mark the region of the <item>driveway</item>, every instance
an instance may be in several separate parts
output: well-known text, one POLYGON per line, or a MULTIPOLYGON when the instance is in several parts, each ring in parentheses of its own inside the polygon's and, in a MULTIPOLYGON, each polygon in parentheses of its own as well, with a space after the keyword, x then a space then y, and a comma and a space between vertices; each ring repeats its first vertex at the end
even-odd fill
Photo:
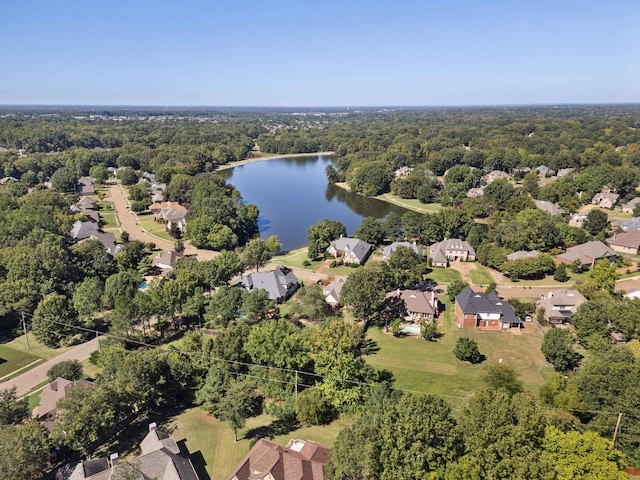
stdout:
POLYGON ((92 340, 79 345, 53 359, 50 360, 10 380, 4 382, 0 384, 0 391, 12 388, 14 385, 17 389, 17 395, 21 396, 28 393, 40 384, 47 380, 47 371, 60 362, 68 360, 74 360, 83 361, 89 358, 90 354, 98 349, 98 338, 92 340))

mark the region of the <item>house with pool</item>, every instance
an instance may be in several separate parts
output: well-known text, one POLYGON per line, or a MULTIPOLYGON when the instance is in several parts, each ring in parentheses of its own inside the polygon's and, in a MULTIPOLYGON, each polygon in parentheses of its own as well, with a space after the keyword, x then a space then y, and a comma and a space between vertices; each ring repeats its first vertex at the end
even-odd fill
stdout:
POLYGON ((512 306, 506 301, 502 299, 493 291, 487 295, 475 292, 467 286, 455 297, 455 315, 458 321, 458 328, 474 328, 479 331, 490 332, 501 332, 513 328, 521 329, 522 321, 516 314, 512 306))

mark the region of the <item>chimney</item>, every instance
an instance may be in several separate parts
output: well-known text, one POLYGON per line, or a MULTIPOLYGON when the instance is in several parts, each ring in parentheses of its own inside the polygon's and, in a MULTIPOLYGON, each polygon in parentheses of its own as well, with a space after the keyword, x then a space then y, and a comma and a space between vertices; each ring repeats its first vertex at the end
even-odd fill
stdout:
POLYGON ((153 422, 149 424, 149 430, 150 432, 157 429, 157 423, 155 422, 153 422))
POLYGON ((118 457, 119 457, 118 453, 114 453, 109 456, 108 463, 110 468, 114 468, 117 464, 118 466, 118 457))

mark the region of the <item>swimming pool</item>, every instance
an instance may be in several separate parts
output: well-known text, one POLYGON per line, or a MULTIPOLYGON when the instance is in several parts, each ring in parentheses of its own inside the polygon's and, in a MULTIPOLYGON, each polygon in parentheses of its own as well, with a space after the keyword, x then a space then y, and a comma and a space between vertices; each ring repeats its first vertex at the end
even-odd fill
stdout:
POLYGON ((148 288, 148 284, 145 282, 144 282, 139 285, 139 290, 144 290, 148 288))
POLYGON ((401 332, 407 334, 420 335, 421 331, 421 329, 419 325, 406 325, 402 327, 401 332))

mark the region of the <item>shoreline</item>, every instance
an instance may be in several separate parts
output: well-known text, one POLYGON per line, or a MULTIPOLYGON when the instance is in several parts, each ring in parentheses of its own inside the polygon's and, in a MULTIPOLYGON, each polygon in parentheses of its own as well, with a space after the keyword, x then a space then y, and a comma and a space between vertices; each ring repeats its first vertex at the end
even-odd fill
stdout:
POLYGON ((233 162, 223 165, 217 167, 215 171, 219 171, 233 168, 237 166, 264 161, 282 158, 290 158, 310 156, 322 156, 335 155, 335 152, 331 151, 327 151, 323 152, 308 153, 286 154, 271 154, 259 157, 252 157, 239 161, 233 162))

